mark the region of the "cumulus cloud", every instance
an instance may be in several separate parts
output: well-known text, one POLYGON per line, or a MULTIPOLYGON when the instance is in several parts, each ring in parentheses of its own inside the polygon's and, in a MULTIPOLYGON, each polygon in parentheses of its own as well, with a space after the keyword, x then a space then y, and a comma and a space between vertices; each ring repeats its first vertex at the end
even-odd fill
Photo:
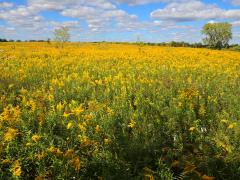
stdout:
POLYGON ((177 2, 192 1, 190 0, 115 0, 120 3, 124 3, 128 4, 132 6, 137 5, 142 5, 152 3, 168 3, 177 2))
POLYGON ((16 29, 13 27, 8 27, 0 25, 0 30, 2 34, 2 35, 9 36, 7 35, 12 35, 16 34, 16 29))
POLYGON ((232 22, 232 25, 236 27, 240 27, 240 21, 236 21, 232 22))
MULTIPOLYGON (((32 29, 36 30, 37 28, 42 29, 47 27, 45 26, 53 26, 58 24, 49 23, 42 16, 41 18, 40 12, 49 11, 57 11, 60 15, 86 21, 90 30, 95 31, 103 31, 110 28, 112 21, 119 22, 135 20, 137 16, 126 13, 127 12, 117 8, 114 3, 108 0, 67 0, 63 1, 55 0, 28 0, 26 5, 6 10, 0 10, 0 19, 4 20, 11 24, 15 26, 20 26, 26 28, 30 28, 32 25, 32 29)), ((0 4, 5 7, 10 7, 11 4, 4 3, 0 4)), ((68 22, 69 26, 71 24, 73 22, 68 22)), ((75 23, 74 27, 77 27, 75 23)))
POLYGON ((62 23, 55 21, 51 21, 48 23, 51 27, 52 26, 56 29, 60 28, 61 27, 67 27, 71 29, 78 29, 80 28, 80 24, 79 21, 67 21, 62 23))
POLYGON ((117 8, 113 1, 107 0, 67 0, 63 1, 55 0, 48 1, 50 0, 28 0, 28 6, 35 10, 35 12, 40 11, 38 12, 45 11, 58 11, 60 15, 86 21, 88 25, 88 28, 92 31, 102 31, 106 30, 110 28, 112 22, 114 21, 118 23, 124 21, 131 21, 137 17, 134 15, 128 14, 127 12, 117 8))
POLYGON ((137 16, 131 15, 122 10, 115 9, 109 10, 96 9, 92 7, 77 7, 79 8, 67 9, 65 10, 60 13, 64 16, 75 18, 84 19, 91 24, 99 24, 105 21, 109 21, 113 18, 120 20, 124 18, 130 18, 128 19, 134 18, 137 16))
POLYGON ((76 8, 80 6, 86 6, 98 8, 103 9, 111 9, 115 8, 115 5, 113 3, 109 2, 106 0, 77 0, 79 1, 73 0, 63 0, 65 1, 54 0, 48 1, 50 0, 28 0, 28 5, 35 8, 35 9, 44 10, 62 10, 75 7, 76 8))
POLYGON ((176 22, 168 21, 162 21, 156 20, 152 23, 154 23, 154 26, 161 27, 163 31, 164 30, 175 29, 181 30, 180 29, 190 30, 191 32, 194 28, 192 26, 188 25, 181 25, 174 23, 176 22))
POLYGON ((0 19, 7 21, 10 24, 14 26, 18 26, 22 28, 33 30, 35 31, 42 28, 44 22, 43 21, 44 19, 35 12, 33 8, 25 6, 20 6, 16 8, 8 10, 0 11, 0 19))
POLYGON ((116 0, 120 3, 125 3, 131 5, 139 5, 151 3, 164 2, 164 0, 116 0))
POLYGON ((0 2, 0 9, 9 8, 13 7, 15 5, 13 3, 5 2, 0 2))
POLYGON ((240 5, 240 0, 232 0, 231 2, 233 3, 231 4, 238 5, 236 6, 240 5))
POLYGON ((158 9, 152 12, 151 15, 152 18, 158 18, 158 19, 174 21, 179 22, 200 20, 219 19, 219 18, 224 19, 235 19, 240 18, 240 10, 226 10, 222 9, 215 5, 208 4, 204 4, 203 2, 195 0, 195 1, 186 2, 178 3, 176 2, 168 4, 167 6, 162 9, 158 9))

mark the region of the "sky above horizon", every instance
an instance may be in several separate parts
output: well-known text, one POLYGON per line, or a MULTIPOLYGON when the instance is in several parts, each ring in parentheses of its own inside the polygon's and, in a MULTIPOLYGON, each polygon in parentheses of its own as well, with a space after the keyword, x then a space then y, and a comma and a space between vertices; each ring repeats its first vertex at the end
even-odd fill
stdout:
POLYGON ((240 43, 240 0, 148 0, 0 0, 0 38, 25 40, 36 39, 41 39, 45 40, 49 38, 53 38, 53 30, 62 26, 68 26, 71 31, 71 41, 123 41, 134 42, 138 40, 148 42, 162 42, 177 41, 200 42, 202 38, 201 31, 204 24, 210 22, 230 22, 233 26, 233 38, 232 43, 240 43))

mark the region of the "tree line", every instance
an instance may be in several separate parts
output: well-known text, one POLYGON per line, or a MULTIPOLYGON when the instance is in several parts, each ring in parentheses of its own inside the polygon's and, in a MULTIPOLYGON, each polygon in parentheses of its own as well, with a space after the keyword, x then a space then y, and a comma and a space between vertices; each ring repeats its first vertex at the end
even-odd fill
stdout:
POLYGON ((10 40, 3 38, 4 39, 0 38, 0 42, 50 42, 51 40, 50 39, 46 40, 14 40, 10 39, 10 40))

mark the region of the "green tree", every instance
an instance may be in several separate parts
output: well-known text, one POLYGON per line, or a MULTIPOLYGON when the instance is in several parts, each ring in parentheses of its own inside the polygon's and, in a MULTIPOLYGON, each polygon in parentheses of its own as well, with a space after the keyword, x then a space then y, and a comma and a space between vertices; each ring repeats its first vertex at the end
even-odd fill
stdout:
POLYGON ((212 48, 221 49, 229 46, 229 42, 232 38, 232 25, 228 23, 209 23, 205 24, 202 30, 202 32, 205 36, 205 38, 203 40, 204 44, 205 44, 212 48))
POLYGON ((63 27, 65 26, 58 28, 54 30, 54 40, 59 43, 60 43, 63 48, 63 43, 68 42, 70 40, 70 36, 69 29, 68 27, 63 27))

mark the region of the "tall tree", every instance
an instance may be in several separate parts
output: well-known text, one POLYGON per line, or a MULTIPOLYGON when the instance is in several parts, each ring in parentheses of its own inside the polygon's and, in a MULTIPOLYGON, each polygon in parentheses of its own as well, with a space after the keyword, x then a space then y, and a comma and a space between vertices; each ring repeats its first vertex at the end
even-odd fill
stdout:
POLYGON ((71 39, 70 38, 69 28, 64 26, 59 28, 58 28, 54 30, 54 39, 55 41, 60 43, 63 48, 63 43, 66 42, 67 42, 71 39))
POLYGON ((232 38, 232 25, 228 23, 209 23, 205 24, 202 30, 202 32, 205 36, 205 39, 204 37, 203 42, 207 45, 212 48, 221 49, 229 46, 229 42, 232 38))

